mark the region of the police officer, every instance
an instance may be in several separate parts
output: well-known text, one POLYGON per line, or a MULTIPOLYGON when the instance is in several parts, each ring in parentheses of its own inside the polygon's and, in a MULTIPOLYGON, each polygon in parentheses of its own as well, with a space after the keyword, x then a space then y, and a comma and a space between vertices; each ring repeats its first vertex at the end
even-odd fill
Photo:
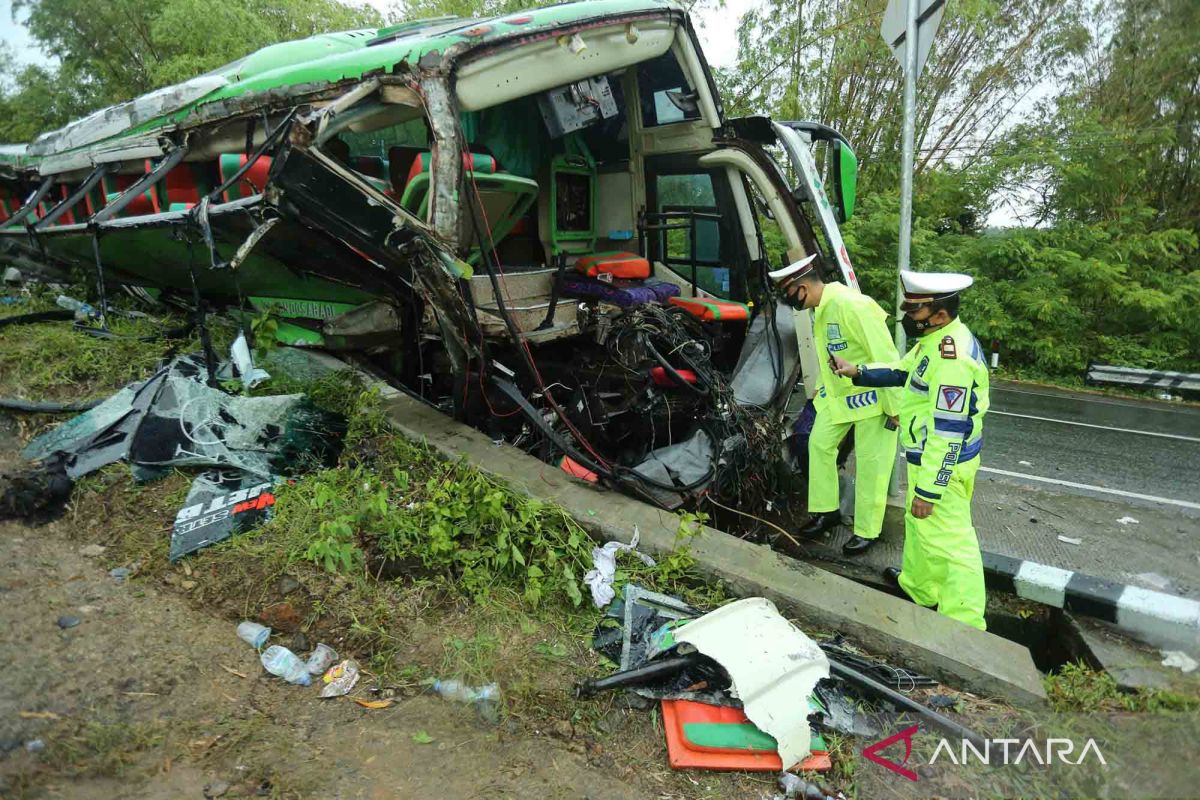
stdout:
POLYGON ((809 442, 808 510, 812 518, 800 532, 803 536, 815 537, 841 523, 837 461, 839 444, 853 427, 856 465, 854 533, 842 548, 846 554, 861 554, 876 542, 882 527, 889 483, 895 459, 897 430, 893 418, 898 412, 897 390, 856 388, 850 380, 834 373, 832 355, 858 361, 894 361, 899 357, 887 328, 886 314, 871 298, 841 283, 824 283, 817 271, 814 255, 769 274, 789 304, 798 309, 814 309, 813 320, 814 337, 821 356, 819 386, 813 399, 817 414, 809 442))
POLYGON ((972 285, 972 277, 950 273, 905 273, 901 275, 904 292, 902 327, 917 342, 903 359, 893 363, 857 364, 838 359, 836 371, 864 387, 902 386, 900 405, 900 438, 908 464, 908 507, 902 569, 888 568, 883 574, 917 603, 984 630, 985 590, 981 556, 969 509, 980 458, 984 417, 989 406, 989 375, 982 347, 958 316, 960 292, 972 285))

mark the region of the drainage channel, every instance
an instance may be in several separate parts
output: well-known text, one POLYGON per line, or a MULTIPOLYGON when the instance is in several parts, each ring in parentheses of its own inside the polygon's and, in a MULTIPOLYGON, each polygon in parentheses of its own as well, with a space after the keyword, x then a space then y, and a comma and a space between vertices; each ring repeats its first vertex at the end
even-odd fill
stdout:
MULTIPOLYGON (((1038 670, 1044 673, 1052 673, 1069 663, 1080 661, 1099 666, 1075 628, 1069 615, 1060 609, 1025 600, 999 587, 989 585, 986 618, 989 632, 1027 648, 1038 670)), ((714 526, 734 536, 759 544, 767 544, 780 552, 874 589, 899 597, 906 597, 883 580, 880 570, 862 562, 843 557, 836 546, 845 536, 834 535, 821 540, 804 540, 794 535, 805 515, 770 514, 769 524, 780 526, 798 540, 799 546, 774 529, 755 520, 717 507, 712 509, 714 526)))

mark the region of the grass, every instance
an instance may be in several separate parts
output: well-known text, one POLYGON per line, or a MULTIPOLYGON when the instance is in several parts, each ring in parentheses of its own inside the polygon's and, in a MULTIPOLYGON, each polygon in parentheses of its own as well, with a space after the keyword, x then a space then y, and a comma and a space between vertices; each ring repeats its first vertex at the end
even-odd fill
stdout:
POLYGON ((1200 698, 1162 689, 1140 689, 1134 692, 1123 691, 1109 673, 1093 670, 1081 663, 1068 663, 1045 679, 1047 696, 1053 710, 1060 713, 1137 712, 1175 712, 1200 710, 1200 698))
MULTIPOLYGON (((148 318, 132 318, 115 313, 110 316, 109 327, 116 338, 99 338, 78 330, 70 320, 0 327, 0 396, 36 400, 76 402, 103 398, 130 382, 146 377, 169 351, 194 352, 201 346, 195 331, 180 340, 141 341, 142 337, 155 336, 168 329, 183 327, 185 319, 176 312, 161 309, 148 318)), ((0 318, 58 309, 54 302, 55 292, 36 287, 23 303, 0 306, 0 318)), ((232 325, 218 317, 209 317, 214 347, 220 352, 226 350, 233 337, 232 325)), ((135 310, 132 300, 121 295, 113 299, 113 306, 123 310, 135 310)), ((69 287, 62 293, 76 297, 87 296, 79 287, 69 287)))

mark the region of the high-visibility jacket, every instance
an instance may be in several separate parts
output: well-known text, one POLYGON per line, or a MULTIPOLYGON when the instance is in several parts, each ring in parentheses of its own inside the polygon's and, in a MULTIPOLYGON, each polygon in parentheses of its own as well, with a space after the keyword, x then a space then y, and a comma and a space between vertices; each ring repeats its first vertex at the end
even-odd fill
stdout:
POLYGON ((899 355, 887 328, 887 315, 873 299, 855 289, 839 283, 829 283, 824 286, 820 302, 814 311, 814 333, 820 365, 819 387, 814 402, 818 414, 827 414, 832 422, 851 422, 882 414, 893 416, 897 413, 899 391, 895 389, 861 388, 848 378, 834 374, 828 361, 831 354, 853 363, 898 361, 899 355))
POLYGON ((957 318, 945 327, 921 337, 904 358, 895 363, 867 363, 859 365, 860 375, 853 381, 860 387, 902 386, 900 404, 900 441, 909 464, 917 466, 914 490, 917 496, 935 504, 940 500, 958 465, 979 457, 982 448, 984 416, 989 406, 989 373, 983 349, 964 323, 957 318))

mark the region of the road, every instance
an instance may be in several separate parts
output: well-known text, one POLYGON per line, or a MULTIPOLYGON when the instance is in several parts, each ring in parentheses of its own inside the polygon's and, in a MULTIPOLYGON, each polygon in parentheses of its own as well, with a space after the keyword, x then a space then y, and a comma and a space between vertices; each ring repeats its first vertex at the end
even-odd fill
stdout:
POLYGON ((998 382, 991 390, 992 407, 985 422, 985 474, 995 477, 1055 490, 1126 501, 1138 506, 1167 507, 1200 514, 1200 409, 1163 402, 1146 402, 998 382))

